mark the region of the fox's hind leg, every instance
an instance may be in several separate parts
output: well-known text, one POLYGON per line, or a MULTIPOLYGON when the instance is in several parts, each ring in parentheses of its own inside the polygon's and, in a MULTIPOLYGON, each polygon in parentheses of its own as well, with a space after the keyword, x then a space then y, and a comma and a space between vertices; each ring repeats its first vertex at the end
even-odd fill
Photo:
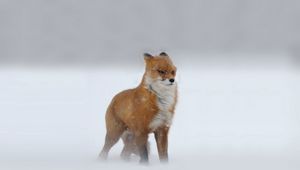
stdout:
POLYGON ((148 163, 148 156, 149 158, 147 145, 148 139, 148 133, 144 133, 138 132, 136 133, 135 134, 135 143, 138 149, 140 157, 140 163, 148 163))
MULTIPOLYGON (((124 145, 123 149, 121 153, 121 158, 125 160, 129 160, 132 154, 139 155, 139 151, 135 141, 135 138, 134 133, 129 130, 127 130, 122 134, 122 138, 124 145)), ((148 156, 150 153, 150 144, 148 141, 147 144, 148 156)))
POLYGON ((116 119, 114 115, 111 112, 106 114, 106 129, 107 131, 105 139, 105 143, 101 152, 98 156, 102 159, 107 159, 108 155, 109 152, 112 147, 113 146, 115 145, 125 130, 126 129, 124 123, 116 119))
POLYGON ((121 137, 123 141, 124 145, 123 149, 121 153, 121 158, 124 160, 129 160, 132 153, 138 154, 138 150, 136 145, 135 144, 134 138, 134 134, 128 130, 126 130, 122 135, 122 137, 121 137))

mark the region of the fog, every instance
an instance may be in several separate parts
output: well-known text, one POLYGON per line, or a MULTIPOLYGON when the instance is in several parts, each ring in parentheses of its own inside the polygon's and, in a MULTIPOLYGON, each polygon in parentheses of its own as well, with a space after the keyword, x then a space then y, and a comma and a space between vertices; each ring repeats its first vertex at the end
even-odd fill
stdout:
POLYGON ((299 114, 300 84, 299 64, 300 58, 300 3, 292 0, 281 1, 277 0, 232 0, 142 1, 94 1, 0 0, 0 165, 0 169, 169 169, 300 169, 300 118, 299 114), (162 51, 168 52, 178 70, 177 79, 179 90, 179 99, 173 124, 170 132, 169 149, 170 163, 162 166, 159 162, 154 139, 150 134, 151 149, 150 164, 146 167, 138 164, 138 156, 133 156, 130 162, 123 162, 119 155, 122 148, 121 141, 113 148, 106 163, 96 160, 104 141, 105 131, 104 115, 109 102, 116 93, 138 85, 144 72, 143 53, 158 54, 162 51))
MULTIPOLYGON (((184 168, 219 169, 299 169, 300 144, 299 115, 300 108, 298 104, 300 92, 300 78, 298 72, 286 70, 259 70, 199 69, 184 67, 178 70, 179 100, 170 134, 169 147, 170 160, 168 165, 160 165, 153 136, 150 134, 151 151, 149 168, 158 169, 180 169, 184 168)), ((143 69, 129 69, 125 71, 121 69, 54 69, 23 68, 13 69, 1 69, 0 74, 1 83, 0 110, 1 118, 0 125, 0 168, 5 169, 119 169, 140 169, 142 165, 138 165, 138 157, 134 156, 130 162, 123 162, 119 156, 122 148, 121 141, 112 149, 107 162, 98 161, 97 157, 104 142, 105 132, 104 114, 111 99, 118 91, 137 86, 143 73, 143 69)))
MULTIPOLYGON (((97 67, 105 65, 114 65, 119 62, 125 65, 139 64, 136 58, 145 52, 157 53, 162 50, 171 53, 193 53, 199 54, 195 58, 201 61, 206 60, 207 56, 202 54, 227 54, 226 56, 218 55, 223 60, 235 60, 230 57, 230 53, 268 54, 260 56, 260 60, 273 59, 272 54, 288 54, 289 59, 299 63, 300 33, 299 29, 300 5, 299 1, 289 0, 284 1, 278 0, 229 0, 225 1, 219 0, 157 1, 114 1, 93 1, 65 0, 61 1, 33 0, 24 1, 18 0, 0 0, 1 17, 0 37, 0 61, 2 65, 8 64, 31 65, 96 65, 97 67)), ((239 59, 251 59, 251 55, 246 56, 240 55, 239 59)), ((189 60, 192 56, 184 55, 182 60, 189 60)))

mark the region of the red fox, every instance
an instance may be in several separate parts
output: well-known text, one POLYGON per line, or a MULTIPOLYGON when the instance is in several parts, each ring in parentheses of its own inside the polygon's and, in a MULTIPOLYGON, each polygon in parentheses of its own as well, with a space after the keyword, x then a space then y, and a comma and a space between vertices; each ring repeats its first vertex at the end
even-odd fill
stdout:
POLYGON ((147 53, 144 54, 144 58, 146 65, 145 71, 141 83, 135 88, 123 91, 116 95, 112 100, 106 112, 106 132, 105 143, 99 157, 106 160, 109 151, 114 144, 122 137, 124 145, 121 155, 122 159, 129 159, 130 155, 137 152, 139 153, 141 163, 148 163, 148 149, 147 145, 149 133, 154 133, 160 160, 162 162, 168 162, 168 134, 172 121, 177 100, 177 83, 175 82, 176 68, 168 55, 164 51, 157 56, 153 56, 147 53))

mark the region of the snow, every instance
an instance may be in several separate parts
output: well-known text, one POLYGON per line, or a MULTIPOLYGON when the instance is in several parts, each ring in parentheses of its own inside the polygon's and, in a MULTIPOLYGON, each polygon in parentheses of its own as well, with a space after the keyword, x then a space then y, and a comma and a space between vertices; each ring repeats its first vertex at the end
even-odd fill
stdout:
POLYGON ((151 148, 150 162, 149 166, 139 165, 137 156, 129 162, 122 161, 119 156, 122 146, 121 141, 111 150, 107 163, 96 160, 104 141, 105 130, 104 117, 105 111, 112 97, 119 91, 137 86, 141 79, 144 69, 101 68, 97 69, 75 68, 0 68, 0 169, 125 169, 251 169, 300 169, 300 107, 299 103, 300 91, 300 75, 297 71, 289 69, 216 69, 189 67, 178 67, 178 76, 179 100, 170 134, 169 145, 170 164, 165 165, 159 163, 153 135, 150 136, 151 148))

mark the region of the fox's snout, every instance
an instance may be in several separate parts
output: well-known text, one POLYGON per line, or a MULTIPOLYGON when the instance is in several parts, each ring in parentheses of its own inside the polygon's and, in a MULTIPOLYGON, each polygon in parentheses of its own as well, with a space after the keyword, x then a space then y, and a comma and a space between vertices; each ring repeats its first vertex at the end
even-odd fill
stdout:
POLYGON ((174 85, 175 83, 175 79, 173 78, 168 78, 164 79, 161 79, 162 84, 164 85, 171 86, 169 85, 174 85))

